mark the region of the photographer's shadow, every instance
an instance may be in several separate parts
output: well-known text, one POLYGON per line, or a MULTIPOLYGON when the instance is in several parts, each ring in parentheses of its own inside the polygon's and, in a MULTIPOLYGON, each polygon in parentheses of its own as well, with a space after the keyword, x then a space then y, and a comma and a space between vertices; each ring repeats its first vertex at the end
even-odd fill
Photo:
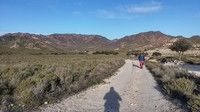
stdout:
POLYGON ((109 92, 106 93, 103 99, 105 100, 104 109, 105 107, 104 112, 119 112, 120 105, 119 101, 122 101, 121 97, 119 95, 114 89, 114 87, 111 87, 109 92))

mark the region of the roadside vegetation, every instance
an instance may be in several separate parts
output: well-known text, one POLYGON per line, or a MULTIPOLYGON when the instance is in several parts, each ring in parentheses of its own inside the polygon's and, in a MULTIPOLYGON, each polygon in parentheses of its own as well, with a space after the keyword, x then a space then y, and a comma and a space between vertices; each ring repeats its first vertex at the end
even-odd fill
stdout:
POLYGON ((191 48, 192 48, 192 43, 188 40, 184 39, 180 39, 178 40, 172 44, 169 48, 170 49, 173 51, 176 51, 179 55, 179 59, 182 60, 183 53, 191 48))
POLYGON ((186 70, 178 67, 170 66, 165 66, 157 62, 152 62, 148 61, 146 64, 146 66, 150 71, 153 75, 155 79, 160 86, 163 92, 174 98, 180 99, 182 102, 186 104, 189 109, 193 112, 199 112, 200 108, 200 78, 192 74, 191 74, 186 70))
POLYGON ((83 55, 78 54, 70 55, 25 55, 19 54, 21 55, 0 55, 0 108, 4 111, 21 111, 25 109, 29 109, 45 104, 53 102, 63 97, 63 96, 67 96, 80 91, 88 87, 102 82, 104 78, 108 77, 114 74, 120 66, 121 67, 124 63, 124 59, 118 55, 101 55, 103 54, 95 55, 91 54, 91 55, 87 54, 83 55))
POLYGON ((97 51, 92 54, 99 54, 112 55, 110 54, 114 55, 118 55, 119 53, 115 51, 97 51))
POLYGON ((184 56, 183 59, 183 61, 189 64, 200 65, 200 56, 184 56))
POLYGON ((185 63, 187 63, 193 65, 200 65, 200 56, 193 56, 187 55, 183 55, 182 58, 182 60, 179 59, 179 56, 158 56, 160 57, 153 56, 149 58, 154 59, 155 59, 160 62, 164 63, 168 62, 183 61, 185 63))

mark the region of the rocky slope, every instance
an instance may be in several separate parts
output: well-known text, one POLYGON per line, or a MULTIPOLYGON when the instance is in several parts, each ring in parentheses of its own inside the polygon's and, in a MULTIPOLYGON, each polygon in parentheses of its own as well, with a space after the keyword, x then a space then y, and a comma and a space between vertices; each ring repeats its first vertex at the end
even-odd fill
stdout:
POLYGON ((133 35, 127 36, 126 36, 120 39, 116 42, 119 47, 123 47, 127 48, 126 47, 130 48, 137 47, 157 47, 161 46, 165 43, 169 42, 173 37, 162 33, 158 31, 148 31, 150 32, 145 32, 133 35))
MULTIPOLYGON (((166 47, 168 46, 179 38, 164 34, 162 32, 156 31, 151 31, 147 32, 144 32, 137 34, 123 37, 123 38, 115 40, 110 40, 105 37, 98 35, 94 35, 72 34, 59 34, 43 35, 24 33, 10 33, 0 36, 0 48, 4 50, 8 49, 9 51, 16 50, 20 49, 42 51, 40 50, 47 51, 62 51, 60 52, 67 51, 85 51, 106 50, 123 49, 142 48, 149 49, 159 47, 166 47)), ((193 36, 192 38, 188 38, 194 43, 198 46, 200 40, 200 36, 193 36)))

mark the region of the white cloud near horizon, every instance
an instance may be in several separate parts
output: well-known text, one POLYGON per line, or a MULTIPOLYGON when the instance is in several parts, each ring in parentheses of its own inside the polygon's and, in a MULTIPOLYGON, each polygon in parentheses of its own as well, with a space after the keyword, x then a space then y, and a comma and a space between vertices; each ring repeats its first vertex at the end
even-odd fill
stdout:
POLYGON ((84 13, 80 11, 73 11, 72 14, 75 15, 80 15, 78 16, 88 14, 95 15, 97 17, 105 19, 133 19, 139 16, 141 15, 139 14, 143 14, 154 13, 160 11, 162 9, 162 5, 161 2, 158 2, 152 1, 148 3, 136 4, 129 4, 119 5, 111 9, 97 9, 91 12, 86 12, 84 13))
POLYGON ((162 8, 162 4, 159 2, 155 2, 153 1, 149 3, 137 4, 131 5, 127 5, 121 6, 121 9, 129 13, 134 13, 132 14, 141 13, 151 13, 160 11, 162 8))
POLYGON ((152 1, 148 3, 136 4, 130 4, 122 5, 118 6, 111 10, 101 9, 96 11, 97 15, 100 17, 108 19, 132 19, 138 16, 140 15, 138 14, 145 14, 159 12, 162 8, 163 7, 161 2, 158 2, 152 1))

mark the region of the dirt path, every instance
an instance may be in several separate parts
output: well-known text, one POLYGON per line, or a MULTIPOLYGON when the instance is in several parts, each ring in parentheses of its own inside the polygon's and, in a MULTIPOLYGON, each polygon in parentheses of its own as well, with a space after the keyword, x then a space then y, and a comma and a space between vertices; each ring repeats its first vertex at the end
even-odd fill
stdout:
POLYGON ((119 109, 120 112, 178 112, 182 111, 182 110, 164 98, 164 97, 157 89, 157 85, 152 76, 146 68, 142 70, 132 64, 136 65, 139 63, 136 61, 126 60, 126 64, 121 68, 119 70, 117 74, 105 80, 106 84, 102 84, 92 87, 85 91, 70 97, 61 101, 61 102, 54 104, 47 105, 41 108, 40 107, 41 111, 48 112, 102 112, 106 109, 107 109, 111 110, 107 112, 115 112, 119 109))

